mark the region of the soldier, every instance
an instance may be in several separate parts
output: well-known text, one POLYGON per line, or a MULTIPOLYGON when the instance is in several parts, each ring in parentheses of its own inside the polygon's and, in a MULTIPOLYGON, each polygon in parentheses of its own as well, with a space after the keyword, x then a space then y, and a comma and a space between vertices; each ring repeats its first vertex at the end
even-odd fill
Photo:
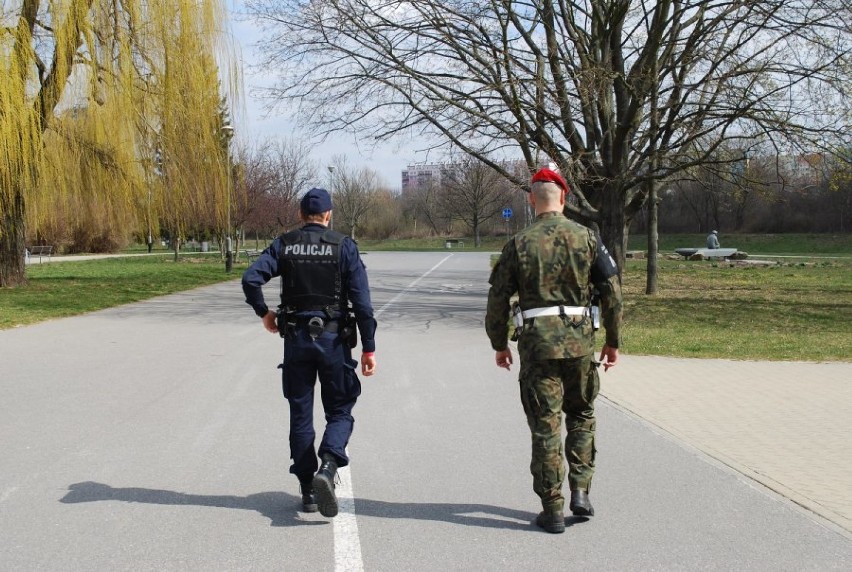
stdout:
POLYGON ((277 237, 244 273, 242 283, 247 302, 261 319, 266 330, 286 338, 282 365, 282 387, 290 409, 290 452, 293 463, 289 470, 300 482, 304 512, 319 511, 323 516, 334 517, 339 513, 334 481, 337 469, 349 464, 346 447, 353 429, 352 410, 361 391, 361 385, 355 370, 357 362, 350 357, 356 341, 355 323, 362 338, 361 374, 372 376, 376 368, 374 335, 376 328, 366 271, 356 244, 346 236, 328 229, 332 207, 331 197, 325 189, 313 188, 300 201, 300 217, 305 226, 277 237), (314 389, 318 375, 321 387, 321 397, 326 419, 325 431, 318 451, 315 451, 313 417, 314 389), (281 276, 281 302, 278 312, 268 309, 261 287, 275 276, 281 276), (354 322, 350 315, 349 303, 354 311, 354 322))
POLYGON ((532 176, 529 200, 536 213, 536 221, 507 243, 491 274, 485 326, 499 367, 509 370, 514 360, 509 349, 507 324, 510 314, 510 298, 517 293, 519 300, 513 309, 520 362, 519 384, 522 404, 532 436, 532 462, 533 489, 541 499, 543 509, 535 521, 538 526, 551 533, 562 533, 565 528, 562 486, 565 475, 564 456, 569 465, 568 480, 571 492, 570 509, 574 515, 591 516, 595 513, 588 497, 594 469, 595 451, 594 440, 595 427, 594 400, 599 390, 598 363, 593 361, 595 319, 591 301, 595 288, 600 298, 607 340, 599 357, 605 371, 617 363, 622 302, 618 271, 614 261, 593 231, 564 217, 563 211, 568 185, 558 172, 543 168, 532 176), (564 411, 567 433, 564 453, 561 435, 561 419, 564 411))

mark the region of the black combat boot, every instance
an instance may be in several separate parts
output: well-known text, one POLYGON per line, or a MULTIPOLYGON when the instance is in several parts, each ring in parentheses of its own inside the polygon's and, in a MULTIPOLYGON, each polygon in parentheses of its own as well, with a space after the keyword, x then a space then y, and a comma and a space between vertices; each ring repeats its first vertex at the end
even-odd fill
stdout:
POLYGON ((556 534, 565 532, 565 524, 564 515, 562 510, 555 511, 547 510, 543 510, 537 517, 535 521, 536 525, 548 532, 556 534))
POLYGON ((305 480, 300 480, 300 489, 302 498, 303 512, 309 513, 318 512, 317 497, 314 488, 312 478, 309 478, 305 480))
POLYGON ((338 502, 335 493, 335 478, 337 470, 337 462, 333 456, 327 454, 322 456, 322 463, 317 473, 313 479, 313 488, 316 494, 319 512, 326 517, 335 517, 338 513, 338 502))
POLYGON ((594 516, 594 509, 589 499, 587 491, 583 490, 573 490, 571 493, 571 497, 569 507, 573 515, 578 516, 594 516))

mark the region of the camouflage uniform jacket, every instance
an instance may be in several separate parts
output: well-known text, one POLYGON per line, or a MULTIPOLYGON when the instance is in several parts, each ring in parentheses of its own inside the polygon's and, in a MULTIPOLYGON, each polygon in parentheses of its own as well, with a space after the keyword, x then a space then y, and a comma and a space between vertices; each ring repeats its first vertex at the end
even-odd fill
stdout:
MULTIPOLYGON (((589 307, 593 286, 600 291, 602 321, 605 328, 607 345, 614 348, 619 346, 622 311, 622 299, 619 279, 614 261, 592 230, 566 218, 561 212, 547 212, 539 215, 533 224, 519 233, 504 246, 502 253, 491 274, 485 325, 493 349, 498 352, 507 348, 511 297, 517 293, 521 309, 526 310, 562 305, 589 307)), ((563 359, 588 355, 594 352, 594 332, 590 317, 570 317, 568 325, 558 316, 545 316, 526 321, 517 346, 521 360, 563 359)))

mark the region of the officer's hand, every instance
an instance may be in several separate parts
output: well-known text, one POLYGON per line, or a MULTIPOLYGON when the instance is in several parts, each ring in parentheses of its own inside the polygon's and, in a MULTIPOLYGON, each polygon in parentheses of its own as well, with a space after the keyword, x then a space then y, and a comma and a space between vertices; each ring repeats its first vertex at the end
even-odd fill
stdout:
POLYGON ((266 315, 264 315, 262 319, 264 327, 268 332, 278 334, 278 329, 276 323, 276 319, 277 315, 275 311, 269 310, 266 315))
POLYGON ((604 345, 601 352, 600 356, 599 361, 603 364, 605 373, 610 367, 615 367, 618 357, 618 349, 609 347, 608 345, 604 345))
POLYGON ((366 376, 370 376, 374 374, 376 363, 374 355, 371 351, 370 353, 362 353, 361 360, 361 365, 362 375, 366 376))
POLYGON ((513 362, 511 351, 507 347, 507 349, 500 351, 496 351, 495 359, 497 366, 510 370, 513 362))

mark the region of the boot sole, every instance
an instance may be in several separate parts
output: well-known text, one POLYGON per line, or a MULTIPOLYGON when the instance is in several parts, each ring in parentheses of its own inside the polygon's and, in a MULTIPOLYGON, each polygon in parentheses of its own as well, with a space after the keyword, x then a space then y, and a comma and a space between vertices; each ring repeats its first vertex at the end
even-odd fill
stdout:
POLYGON ((317 504, 320 514, 325 517, 335 517, 338 513, 339 508, 334 489, 334 484, 326 477, 322 475, 316 475, 313 480, 313 484, 314 490, 317 496, 317 504))
POLYGON ((588 508, 575 506, 573 507, 569 507, 571 511, 574 516, 594 516, 594 508, 588 508))
POLYGON ((303 503, 302 508, 302 512, 309 513, 313 513, 318 511, 318 505, 316 504, 307 504, 303 503))
POLYGON ((544 530, 549 533, 556 534, 565 533, 565 526, 564 522, 552 521, 546 521, 540 517, 537 517, 535 524, 544 530))

